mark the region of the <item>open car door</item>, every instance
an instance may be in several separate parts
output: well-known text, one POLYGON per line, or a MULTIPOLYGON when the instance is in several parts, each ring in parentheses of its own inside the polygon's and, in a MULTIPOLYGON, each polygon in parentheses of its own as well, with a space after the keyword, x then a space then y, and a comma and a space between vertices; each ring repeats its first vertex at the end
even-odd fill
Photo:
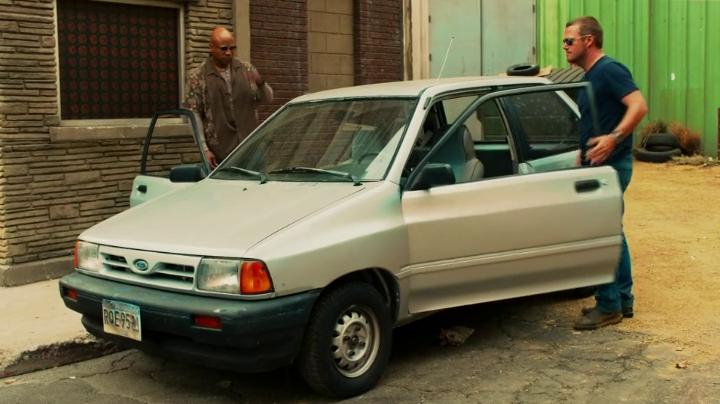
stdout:
POLYGON ((196 113, 186 109, 161 110, 153 114, 143 146, 139 175, 134 178, 130 199, 130 207, 135 206, 147 201, 177 190, 205 178, 210 171, 206 155, 202 152, 204 143, 203 128, 200 120, 196 113), (157 121, 162 117, 183 117, 187 125, 173 126, 169 130, 163 127, 163 132, 157 125, 157 121))
MULTIPOLYGON (((584 84, 548 85, 499 91, 477 97, 443 134, 409 176, 402 197, 402 208, 409 239, 410 266, 403 271, 410 284, 409 311, 414 313, 601 284, 611 282, 620 254, 622 223, 621 191, 616 173, 610 166, 575 167, 579 135, 577 119, 572 103, 562 91, 574 88, 591 89, 584 84), (466 141, 471 125, 469 121, 476 118, 486 103, 498 106, 496 117, 500 117, 510 153, 505 153, 497 143, 468 160, 466 141), (503 151, 495 157, 509 159, 501 167, 512 167, 512 172, 488 175, 499 171, 487 157, 493 151, 503 151), (469 162, 476 160, 486 167, 484 175, 465 177, 469 162)), ((482 122, 484 127, 492 126, 487 122, 482 122)))

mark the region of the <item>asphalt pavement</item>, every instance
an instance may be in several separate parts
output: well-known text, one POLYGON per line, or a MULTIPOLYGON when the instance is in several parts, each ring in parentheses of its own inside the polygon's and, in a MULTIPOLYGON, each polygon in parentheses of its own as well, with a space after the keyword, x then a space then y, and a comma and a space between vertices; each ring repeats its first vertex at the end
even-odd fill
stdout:
POLYGON ((79 314, 66 308, 60 296, 58 280, 54 279, 16 287, 0 287, 0 353, 0 378, 8 377, 67 364, 101 356, 118 350, 112 343, 97 340, 86 332, 81 323, 79 314))
MULTIPOLYGON (((635 319, 624 320, 621 324, 589 332, 575 332, 571 325, 580 309, 590 299, 572 300, 553 295, 529 298, 447 310, 394 330, 392 358, 383 377, 374 389, 346 401, 357 403, 608 403, 720 403, 720 358, 703 351, 701 345, 626 330, 635 319), (457 346, 443 344, 442 331, 461 326, 474 332, 457 346)), ((130 350, 57 368, 0 379, 0 402, 9 404, 60 403, 244 403, 309 403, 332 402, 312 392, 290 368, 259 374, 244 374, 205 368, 198 364, 186 364, 130 350)))

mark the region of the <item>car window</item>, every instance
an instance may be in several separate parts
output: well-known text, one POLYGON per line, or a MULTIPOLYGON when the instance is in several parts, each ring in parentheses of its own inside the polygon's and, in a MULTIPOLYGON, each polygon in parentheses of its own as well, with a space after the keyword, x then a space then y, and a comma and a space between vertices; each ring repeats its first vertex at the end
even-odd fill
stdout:
POLYGON ((201 166, 201 156, 198 147, 195 143, 193 137, 189 133, 170 137, 153 136, 151 141, 147 158, 147 162, 146 171, 142 174, 147 175, 163 177, 168 177, 170 170, 179 165, 188 165, 195 164, 201 166))
POLYGON ((192 112, 185 110, 169 110, 165 111, 158 111, 153 118, 157 123, 161 119, 174 119, 172 124, 159 124, 151 125, 148 129, 148 133, 143 143, 143 151, 147 149, 147 154, 143 153, 140 169, 140 175, 168 178, 172 168, 182 165, 196 165, 203 170, 203 176, 207 173, 203 164, 201 150, 197 144, 192 125, 186 120, 192 112), (177 117, 186 117, 184 120, 177 117))
POLYGON ((213 178, 228 179, 242 179, 242 171, 225 169, 235 167, 262 173, 270 181, 343 181, 349 178, 360 180, 381 180, 386 175, 416 104, 416 98, 397 99, 349 99, 291 104, 274 116, 228 157, 212 175, 213 178))
MULTIPOLYGON (((582 83, 572 84, 531 86, 523 88, 519 87, 494 91, 487 94, 436 102, 432 107, 465 104, 465 109, 461 113, 453 112, 448 116, 453 123, 444 128, 442 135, 434 137, 424 158, 409 170, 406 183, 412 188, 417 184, 418 172, 427 164, 448 164, 454 173, 454 184, 512 175, 535 173, 563 169, 574 168, 579 139, 579 116, 576 106, 563 91, 586 86, 582 83), (473 133, 471 128, 476 127, 479 121, 483 134, 473 133)), ((593 109, 593 121, 597 121, 593 109)), ((436 108, 439 112, 445 108, 436 108)))
POLYGON ((508 112, 513 130, 513 135, 519 146, 520 161, 528 161, 564 153, 578 148, 579 140, 579 116, 557 92, 537 92, 503 97, 502 102, 508 112))
MULTIPOLYGON (((468 118, 464 123, 471 135, 474 142, 505 142, 507 135, 506 128, 498 107, 495 102, 488 102, 480 105, 475 114, 468 118)), ((474 95, 457 97, 441 100, 448 125, 452 124, 467 107, 481 96, 486 94, 487 92, 474 95)))

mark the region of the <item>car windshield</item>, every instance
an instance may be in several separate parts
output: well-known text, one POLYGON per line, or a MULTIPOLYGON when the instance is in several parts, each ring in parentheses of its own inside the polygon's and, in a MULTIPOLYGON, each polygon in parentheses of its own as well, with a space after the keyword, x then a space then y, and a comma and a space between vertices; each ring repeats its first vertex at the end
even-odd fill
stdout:
POLYGON ((346 99, 304 103, 288 105, 257 131, 225 160, 210 177, 220 179, 265 179, 273 181, 353 182, 382 180, 387 172, 411 117, 416 103, 416 98, 383 99, 346 99))

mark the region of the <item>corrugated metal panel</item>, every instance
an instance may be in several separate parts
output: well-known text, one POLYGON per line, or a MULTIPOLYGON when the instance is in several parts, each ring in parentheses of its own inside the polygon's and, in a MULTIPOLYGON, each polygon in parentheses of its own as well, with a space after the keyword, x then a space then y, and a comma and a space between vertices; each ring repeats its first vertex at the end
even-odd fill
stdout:
MULTIPOLYGON (((720 135, 720 122, 717 121, 720 119, 720 22, 720 2, 712 1, 706 4, 706 13, 705 24, 706 28, 705 43, 705 87, 704 102, 701 106, 704 110, 704 126, 705 132, 703 135, 704 145, 711 136, 716 146, 714 150, 718 151, 719 147, 718 143, 720 135)), ((705 148, 706 153, 709 151, 705 148)))
POLYGON ((720 20, 720 0, 538 0, 538 42, 540 66, 567 66, 560 42, 565 23, 572 18, 584 15, 594 15, 602 23, 605 33, 604 52, 629 66, 650 107, 649 120, 679 121, 702 133, 703 149, 706 154, 718 155, 717 132, 717 110, 720 105, 720 24, 710 22, 720 20))

